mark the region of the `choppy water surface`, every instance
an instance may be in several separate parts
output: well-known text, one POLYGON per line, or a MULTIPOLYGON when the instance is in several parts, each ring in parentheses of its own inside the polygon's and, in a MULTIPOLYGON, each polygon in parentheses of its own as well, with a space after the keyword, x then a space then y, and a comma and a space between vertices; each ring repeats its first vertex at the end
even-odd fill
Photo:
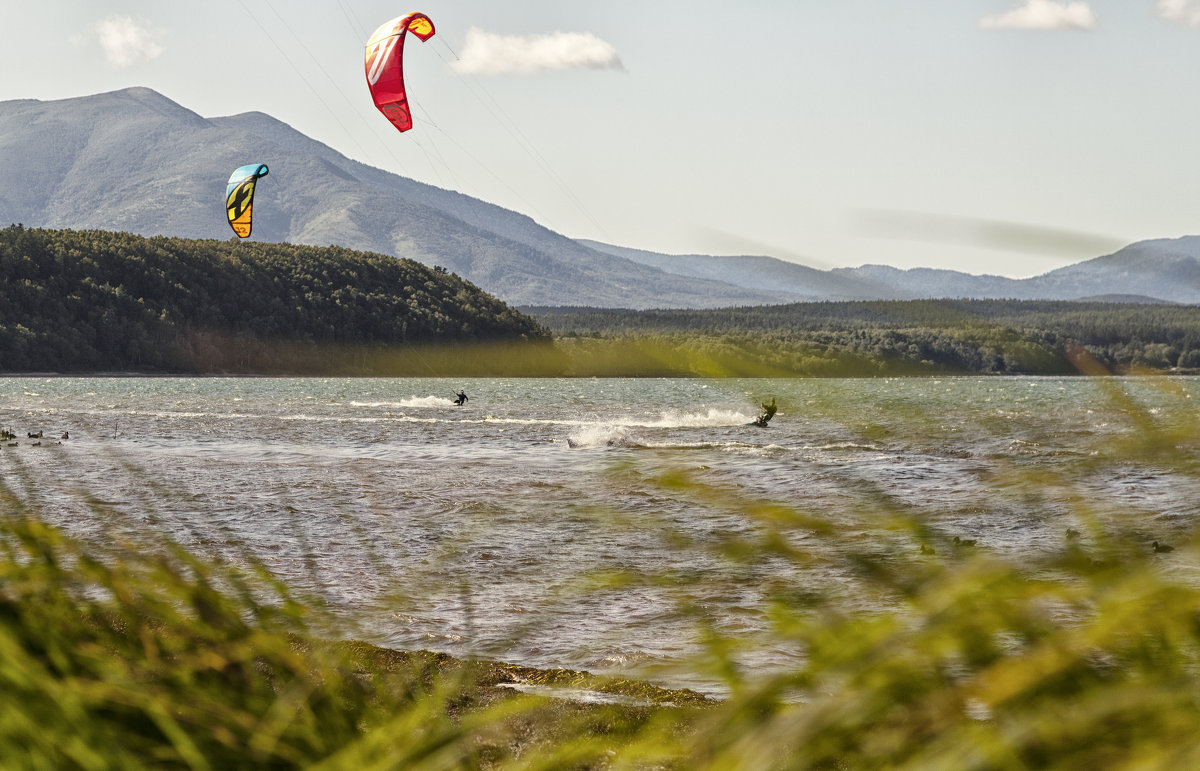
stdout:
MULTIPOLYGON (((373 642, 403 649, 429 648, 532 665, 638 672, 682 660, 695 649, 694 623, 676 613, 675 600, 686 595, 704 619, 748 640, 764 625, 762 595, 769 589, 839 593, 868 610, 880 599, 856 592, 855 578, 842 561, 821 558, 830 545, 801 527, 790 533, 794 546, 814 552, 805 566, 771 558, 739 564, 718 556, 712 547, 733 537, 754 537, 758 526, 748 513, 750 501, 771 500, 880 540, 880 549, 905 549, 870 530, 883 508, 917 517, 948 538, 957 535, 1013 557, 1061 546, 1064 529, 1075 524, 1071 495, 1114 504, 1136 515, 1137 533, 1167 541, 1192 527, 1200 499, 1195 478, 1147 459, 1107 460, 1113 448, 1153 426, 1180 422, 1200 397, 1200 380, 1185 378, 1121 380, 990 378, 828 380, 298 379, 185 378, 0 378, 0 425, 18 433, 17 446, 0 448, 4 482, 74 533, 103 540, 157 529, 207 555, 258 557, 296 588, 317 592, 373 642), (672 580, 596 589, 585 578, 643 571, 672 580), (750 427, 759 400, 775 396, 781 409, 767 429, 750 427), (724 492, 717 496, 663 482, 677 470, 724 492), (1133 407, 1114 407, 1113 388, 1134 398, 1133 407), (460 386, 471 398, 461 409, 450 402, 460 386), (41 446, 25 435, 41 430, 41 446)), ((770 647, 745 654, 751 667, 782 664, 800 652, 770 647)), ((668 677, 678 684, 704 684, 678 672, 668 677)))

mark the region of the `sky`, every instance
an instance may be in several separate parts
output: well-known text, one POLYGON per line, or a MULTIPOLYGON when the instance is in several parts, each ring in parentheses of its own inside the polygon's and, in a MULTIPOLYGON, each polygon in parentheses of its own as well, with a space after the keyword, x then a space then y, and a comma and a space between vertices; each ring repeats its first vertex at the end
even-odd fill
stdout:
POLYGON ((1200 0, 749 0, 736 4, 706 0, 427 0, 412 6, 374 0, 58 0, 42 4, 2 0, 0 99, 56 100, 138 86, 149 87, 207 118, 259 110, 364 163, 513 209, 564 235, 671 254, 764 254, 820 268, 881 264, 1027 277, 1114 251, 1130 242, 1200 233, 1200 0), (363 45, 377 25, 416 9, 433 19, 437 34, 424 44, 409 36, 404 63, 415 128, 401 134, 372 106, 363 71, 363 45))

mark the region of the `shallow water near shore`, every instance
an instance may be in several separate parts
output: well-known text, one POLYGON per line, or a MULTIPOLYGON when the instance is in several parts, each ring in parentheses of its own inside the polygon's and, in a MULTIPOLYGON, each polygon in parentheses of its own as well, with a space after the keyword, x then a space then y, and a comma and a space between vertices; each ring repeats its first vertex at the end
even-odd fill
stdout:
POLYGON ((863 535, 864 546, 895 560, 922 557, 874 527, 879 506, 907 511, 946 537, 960 536, 1012 560, 1062 547, 1064 529, 1080 526, 1067 502, 1021 486, 1022 475, 1048 475, 1073 493, 1133 513, 1137 537, 1169 541, 1191 531, 1198 511, 1198 480, 1148 461, 1101 462, 1109 448, 1144 429, 1141 419, 1168 427, 1197 405, 1200 378, 1126 378, 1114 386, 1136 403, 1136 415, 1112 405, 1113 381, 1081 378, 966 378, 785 380, 620 379, 0 378, 0 426, 17 433, 16 446, 0 447, 0 473, 16 494, 74 535, 105 541, 162 532, 204 555, 260 560, 291 586, 321 597, 354 635, 394 649, 425 648, 543 668, 562 667, 649 677, 668 685, 720 690, 691 660, 698 648, 697 619, 748 644, 740 659, 750 671, 789 665, 804 653, 765 639, 767 590, 832 594, 849 609, 877 610, 887 599, 861 590, 857 575, 808 529, 791 532, 794 546, 814 553, 803 566, 775 559, 738 563, 714 549, 732 537, 752 537, 758 525, 738 502, 777 501, 863 535), (716 497, 662 479, 677 471, 730 494, 716 497), (760 401, 775 397, 780 410, 767 428, 750 427, 760 401), (471 397, 463 408, 450 401, 460 387, 471 397))

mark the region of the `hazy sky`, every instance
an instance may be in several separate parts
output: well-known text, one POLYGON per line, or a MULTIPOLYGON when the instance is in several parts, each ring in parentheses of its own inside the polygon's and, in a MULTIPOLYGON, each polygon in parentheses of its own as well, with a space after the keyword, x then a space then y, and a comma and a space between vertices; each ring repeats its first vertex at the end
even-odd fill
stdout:
MULTIPOLYGON (((432 0, 411 6, 373 0, 220 0, 184 2, 73 0, 33 3, 4 0, 0 40, 0 99, 56 99, 144 85, 207 117, 260 110, 358 160, 517 210, 566 235, 670 253, 769 254, 822 268, 877 263, 1026 276, 1099 255, 1136 240, 1200 233, 1200 0, 749 0, 735 4, 705 0, 432 0), (408 40, 404 67, 416 126, 397 133, 370 102, 363 74, 363 44, 376 25, 414 9, 428 13, 438 30, 428 43, 408 40)), ((252 158, 276 166, 287 159, 252 158)))

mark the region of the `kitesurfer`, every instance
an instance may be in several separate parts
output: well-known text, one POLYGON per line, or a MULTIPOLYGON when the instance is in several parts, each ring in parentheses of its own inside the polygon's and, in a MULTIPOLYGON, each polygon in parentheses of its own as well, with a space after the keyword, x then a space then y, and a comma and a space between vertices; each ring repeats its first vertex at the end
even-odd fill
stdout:
POLYGON ((773 396, 769 403, 761 403, 762 411, 754 421, 752 421, 752 425, 759 427, 766 427, 769 422, 777 411, 777 407, 773 396))
POLYGON ((457 398, 452 402, 457 406, 461 406, 467 402, 468 398, 464 391, 460 390, 457 395, 457 398))

